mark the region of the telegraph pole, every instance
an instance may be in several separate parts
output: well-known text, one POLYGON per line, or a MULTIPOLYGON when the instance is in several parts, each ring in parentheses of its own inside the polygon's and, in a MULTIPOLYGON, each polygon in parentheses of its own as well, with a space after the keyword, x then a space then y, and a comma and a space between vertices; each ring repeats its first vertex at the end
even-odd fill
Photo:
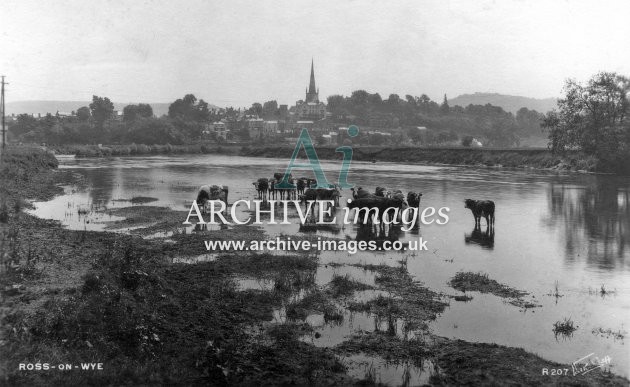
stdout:
POLYGON ((1 77, 1 91, 0 98, 1 98, 0 102, 2 113, 1 123, 2 127, 2 144, 3 152, 6 146, 6 136, 5 115, 5 77, 3 74, 1 77))

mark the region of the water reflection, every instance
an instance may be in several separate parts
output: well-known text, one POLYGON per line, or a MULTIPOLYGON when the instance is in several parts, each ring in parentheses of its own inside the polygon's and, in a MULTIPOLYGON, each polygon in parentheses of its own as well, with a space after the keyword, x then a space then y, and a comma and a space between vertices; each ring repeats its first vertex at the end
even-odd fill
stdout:
POLYGON ((585 259, 588 265, 601 270, 611 270, 626 265, 625 259, 626 251, 630 242, 630 188, 627 181, 615 178, 598 176, 591 179, 583 186, 568 184, 551 183, 547 191, 549 213, 544 219, 548 225, 562 230, 564 238, 565 259, 569 262, 585 259))
POLYGON ((480 226, 476 226, 471 233, 465 235, 465 244, 477 244, 483 248, 490 249, 494 249, 494 237, 495 231, 494 227, 487 228, 483 232, 480 226))
POLYGON ((393 242, 400 240, 402 233, 401 226, 392 224, 390 225, 374 225, 370 223, 366 224, 361 224, 357 225, 356 241, 375 241, 378 248, 382 248, 385 241, 393 242))

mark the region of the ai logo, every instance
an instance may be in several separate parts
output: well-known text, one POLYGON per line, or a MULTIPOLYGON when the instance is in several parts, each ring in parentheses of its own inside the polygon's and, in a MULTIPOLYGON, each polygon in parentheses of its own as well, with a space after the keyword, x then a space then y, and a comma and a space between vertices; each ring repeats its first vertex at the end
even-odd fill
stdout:
MULTIPOLYGON (((312 170, 317 181, 317 185, 310 188, 328 188, 332 185, 328 181, 321 166, 312 141, 307 129, 303 128, 300 135, 288 166, 281 182, 275 187, 283 189, 294 188, 296 186, 288 181, 289 177, 293 169, 302 170, 312 170), (303 146, 309 163, 298 163, 296 160, 302 146, 303 146)), ((341 146, 336 148, 336 152, 343 153, 343 160, 337 183, 340 188, 351 188, 355 185, 348 183, 347 178, 352 158, 353 151, 351 146, 341 146)), ((352 125, 348 129, 348 137, 355 137, 359 134, 358 126, 352 125)))

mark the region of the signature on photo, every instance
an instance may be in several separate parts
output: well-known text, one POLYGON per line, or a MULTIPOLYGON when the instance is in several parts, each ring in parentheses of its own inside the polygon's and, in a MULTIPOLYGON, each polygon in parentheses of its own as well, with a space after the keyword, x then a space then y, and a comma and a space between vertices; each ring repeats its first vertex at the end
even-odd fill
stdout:
POLYGON ((572 363, 572 371, 574 376, 579 375, 583 375, 598 368, 602 368, 607 365, 610 365, 612 360, 610 356, 607 355, 600 359, 599 357, 595 356, 594 357, 595 353, 591 353, 577 360, 572 363))

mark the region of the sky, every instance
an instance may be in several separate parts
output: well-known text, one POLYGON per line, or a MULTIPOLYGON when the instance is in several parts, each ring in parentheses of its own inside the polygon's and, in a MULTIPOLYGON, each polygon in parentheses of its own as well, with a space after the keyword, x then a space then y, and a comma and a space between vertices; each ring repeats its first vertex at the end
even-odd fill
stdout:
POLYGON ((7 100, 90 100, 92 95, 106 96, 116 102, 170 102, 190 93, 214 105, 238 107, 271 100, 290 105, 303 98, 313 58, 321 100, 332 94, 348 95, 357 88, 380 93, 385 99, 390 93, 419 95, 426 94, 435 100, 475 92, 491 92, 539 98, 559 96, 566 78, 585 80, 598 71, 615 71, 630 77, 630 1, 551 1, 547 0, 457 1, 369 1, 365 0, 307 1, 300 0, 246 1, 162 1, 144 0, 62 1, 1 0, 0 5, 0 73, 7 76, 7 100))

